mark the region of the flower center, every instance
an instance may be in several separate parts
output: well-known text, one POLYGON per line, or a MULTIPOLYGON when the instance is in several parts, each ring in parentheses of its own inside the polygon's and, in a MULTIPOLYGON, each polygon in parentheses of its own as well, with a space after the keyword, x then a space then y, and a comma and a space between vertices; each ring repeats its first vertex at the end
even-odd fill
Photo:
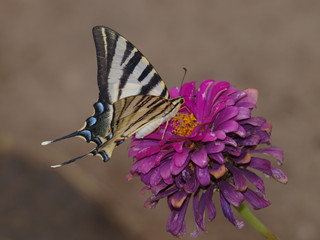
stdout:
POLYGON ((174 128, 173 133, 182 136, 186 136, 190 135, 194 128, 200 124, 196 121, 195 115, 194 117, 193 113, 187 114, 189 113, 178 113, 175 117, 171 119, 171 120, 173 124, 172 125, 174 128))

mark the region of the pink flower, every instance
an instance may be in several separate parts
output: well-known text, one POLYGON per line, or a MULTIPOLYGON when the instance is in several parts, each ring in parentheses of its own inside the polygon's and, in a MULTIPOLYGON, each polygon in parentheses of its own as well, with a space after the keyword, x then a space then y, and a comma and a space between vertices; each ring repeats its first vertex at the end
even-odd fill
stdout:
POLYGON ((257 97, 257 92, 254 88, 241 91, 236 89, 227 82, 219 82, 212 80, 204 80, 197 90, 194 82, 185 83, 180 89, 176 87, 170 90, 170 97, 175 98, 181 96, 185 99, 185 103, 175 118, 171 119, 166 130, 164 124, 157 130, 142 139, 132 138, 129 156, 137 159, 132 166, 129 177, 139 176, 146 187, 153 194, 146 202, 146 206, 155 207, 158 201, 166 197, 171 213, 167 223, 167 231, 176 236, 181 236, 185 234, 186 228, 184 219, 188 205, 192 202, 196 231, 192 233, 192 237, 197 237, 200 229, 206 232, 204 214, 206 208, 210 222, 215 218, 216 210, 212 197, 214 193, 220 194, 220 204, 225 217, 238 228, 242 227, 243 223, 235 219, 231 206, 239 206, 243 201, 247 201, 254 209, 259 209, 269 206, 270 202, 265 199, 265 189, 263 180, 251 170, 257 170, 272 177, 282 183, 287 183, 287 176, 279 169, 272 166, 270 161, 264 158, 263 153, 276 159, 281 166, 283 160, 283 151, 279 148, 270 145, 271 124, 261 117, 251 117, 251 110, 256 107, 257 97), (248 183, 255 187, 254 191, 250 189, 248 183))

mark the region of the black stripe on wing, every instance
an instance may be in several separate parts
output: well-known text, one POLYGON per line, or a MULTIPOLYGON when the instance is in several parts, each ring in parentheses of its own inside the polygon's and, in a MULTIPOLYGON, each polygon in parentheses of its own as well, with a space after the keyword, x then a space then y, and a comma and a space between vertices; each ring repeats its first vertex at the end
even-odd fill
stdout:
MULTIPOLYGON (((120 79, 120 82, 118 95, 119 99, 122 95, 122 89, 124 89, 126 84, 127 83, 130 76, 134 70, 141 60, 142 58, 142 54, 138 51, 134 53, 133 57, 131 57, 127 64, 124 66, 122 75, 120 79)), ((131 44, 127 44, 127 46, 129 45, 131 44)))
POLYGON ((92 29, 96 50, 98 70, 97 76, 98 80, 98 84, 100 92, 99 93, 99 100, 107 103, 108 104, 112 104, 110 97, 108 93, 108 78, 112 64, 115 53, 116 46, 119 36, 116 32, 108 30, 108 28, 97 26, 92 29))
POLYGON ((138 81, 142 82, 148 75, 152 70, 153 68, 150 63, 143 71, 140 76, 139 75, 138 81))
POLYGON ((160 83, 161 79, 159 75, 158 74, 154 74, 150 81, 145 85, 141 88, 139 95, 146 95, 151 92, 154 87, 160 83))

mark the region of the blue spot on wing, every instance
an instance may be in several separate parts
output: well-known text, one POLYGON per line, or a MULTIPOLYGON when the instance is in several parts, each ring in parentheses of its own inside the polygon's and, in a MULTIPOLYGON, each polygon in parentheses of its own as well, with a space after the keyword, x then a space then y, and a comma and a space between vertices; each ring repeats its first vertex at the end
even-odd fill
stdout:
POLYGON ((106 153, 104 150, 98 152, 102 157, 104 162, 106 162, 110 160, 110 158, 106 153))
POLYGON ((105 109, 103 104, 100 102, 98 102, 94 104, 95 113, 98 115, 103 113, 105 109))
POLYGON ((91 140, 92 136, 91 131, 87 130, 82 130, 80 133, 80 135, 84 137, 88 142, 91 140))
POLYGON ((98 120, 94 117, 91 117, 86 120, 87 124, 87 127, 90 127, 94 125, 97 121, 98 120))
POLYGON ((103 142, 99 139, 101 138, 95 137, 91 140, 94 141, 99 147, 102 143, 103 142))

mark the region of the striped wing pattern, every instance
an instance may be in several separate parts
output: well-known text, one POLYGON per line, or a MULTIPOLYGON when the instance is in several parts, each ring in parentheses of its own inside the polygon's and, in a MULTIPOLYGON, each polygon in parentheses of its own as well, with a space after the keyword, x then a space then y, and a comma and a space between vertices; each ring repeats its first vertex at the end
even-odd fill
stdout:
MULTIPOLYGON (((95 26, 92 31, 96 49, 98 72, 97 76, 98 80, 99 94, 98 100, 94 105, 95 113, 87 119, 83 128, 70 134, 52 141, 46 141, 42 143, 44 145, 75 136, 84 138, 88 142, 93 142, 98 146, 88 154, 99 155, 105 161, 109 160, 113 149, 133 134, 137 132, 137 137, 143 137, 174 116, 172 112, 177 112, 181 104, 181 99, 169 99, 168 91, 164 83, 157 72, 151 64, 134 45, 127 40, 117 32, 109 28, 101 26, 95 26)), ((58 167, 73 162, 87 155, 87 154, 55 166, 58 167)))
POLYGON ((135 133, 137 138, 141 138, 151 133, 164 122, 169 120, 174 116, 175 116, 183 101, 183 98, 168 99, 157 96, 143 95, 138 95, 125 98, 118 101, 113 104, 114 112, 114 116, 112 121, 113 137, 101 145, 96 149, 97 153, 103 152, 104 157, 110 158, 115 147, 120 144, 135 133))
POLYGON ((168 98, 168 92, 166 87, 159 75, 151 64, 133 44, 131 43, 118 33, 111 29, 106 27, 97 26, 93 28, 93 36, 95 41, 98 69, 98 83, 100 94, 99 93, 100 100, 108 104, 112 104, 118 100, 129 96, 138 95, 153 95, 168 98))

